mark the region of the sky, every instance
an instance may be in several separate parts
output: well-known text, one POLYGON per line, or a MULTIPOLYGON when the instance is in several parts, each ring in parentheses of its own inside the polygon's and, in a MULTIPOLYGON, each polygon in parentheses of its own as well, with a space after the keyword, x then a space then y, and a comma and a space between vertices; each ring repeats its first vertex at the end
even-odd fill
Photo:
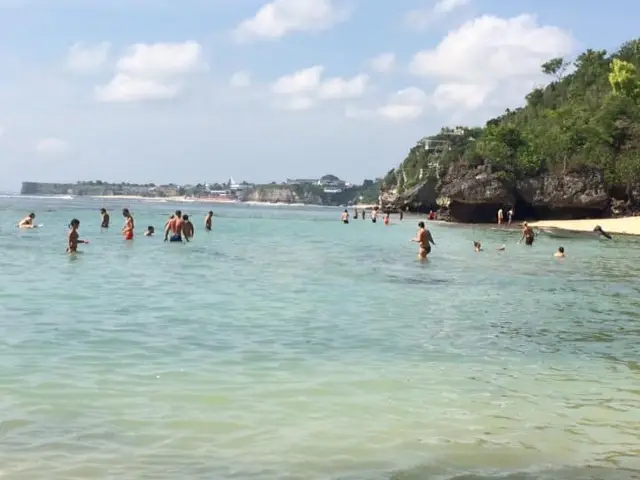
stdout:
POLYGON ((586 48, 613 50, 636 35, 640 2, 628 0, 563 0, 436 0, 201 0, 0 0, 0 191, 19 191, 21 181, 64 182, 87 180, 168 183, 196 183, 233 180, 268 183, 294 177, 313 178, 330 173, 352 182, 379 177, 401 162, 410 148, 422 137, 438 132, 442 126, 479 125, 508 108, 520 106, 531 88, 548 82, 539 66, 551 57, 571 58, 586 48))

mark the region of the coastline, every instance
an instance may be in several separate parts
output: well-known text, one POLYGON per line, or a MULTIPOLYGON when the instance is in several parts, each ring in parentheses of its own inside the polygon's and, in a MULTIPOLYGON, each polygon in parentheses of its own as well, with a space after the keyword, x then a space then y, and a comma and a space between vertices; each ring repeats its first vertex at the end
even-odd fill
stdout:
POLYGON ((556 228, 564 230, 583 232, 591 232, 596 225, 600 225, 607 233, 640 236, 640 216, 637 217, 626 217, 603 219, 571 220, 553 220, 533 222, 528 223, 531 227, 546 228, 556 228))

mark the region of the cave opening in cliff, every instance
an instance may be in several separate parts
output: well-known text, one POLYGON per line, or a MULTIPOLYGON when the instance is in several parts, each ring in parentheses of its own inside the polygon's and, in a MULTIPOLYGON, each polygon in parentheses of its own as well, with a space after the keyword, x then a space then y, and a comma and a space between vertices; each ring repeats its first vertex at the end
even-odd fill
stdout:
POLYGON ((537 220, 544 219, 545 213, 541 211, 535 211, 539 209, 535 209, 532 204, 531 204, 518 195, 516 195, 515 203, 514 208, 514 218, 520 221, 529 220, 537 220), (538 217, 542 215, 543 218, 538 217))

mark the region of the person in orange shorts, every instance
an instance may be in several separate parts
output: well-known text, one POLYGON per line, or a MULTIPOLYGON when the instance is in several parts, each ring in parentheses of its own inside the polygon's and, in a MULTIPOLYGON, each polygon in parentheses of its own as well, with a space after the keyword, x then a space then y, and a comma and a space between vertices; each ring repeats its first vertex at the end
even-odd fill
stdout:
POLYGON ((134 229, 135 227, 134 220, 128 208, 124 208, 122 212, 124 219, 125 217, 125 222, 121 232, 125 240, 133 240, 134 234, 134 229))

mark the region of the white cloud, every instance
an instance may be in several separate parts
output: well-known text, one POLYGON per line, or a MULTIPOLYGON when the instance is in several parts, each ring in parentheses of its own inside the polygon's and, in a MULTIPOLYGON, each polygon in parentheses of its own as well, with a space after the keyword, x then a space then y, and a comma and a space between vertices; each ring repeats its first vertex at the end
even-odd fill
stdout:
POLYGON ((338 77, 328 79, 322 82, 318 90, 318 96, 322 99, 339 99, 356 98, 362 96, 365 92, 369 82, 369 76, 364 74, 360 74, 349 79, 345 79, 338 77))
POLYGON ((245 71, 238 71, 231 76, 229 83, 231 87, 236 88, 245 88, 251 86, 251 77, 249 73, 245 71))
POLYGON ((336 7, 332 0, 275 0, 261 7, 253 17, 242 22, 236 29, 234 33, 236 39, 243 42, 261 39, 274 39, 282 37, 290 33, 305 31, 319 31, 328 29, 337 23, 347 18, 347 12, 336 7))
POLYGON ((281 95, 296 95, 302 93, 311 92, 317 90, 321 83, 321 79, 324 68, 323 66, 316 65, 279 78, 273 85, 272 89, 274 93, 281 95))
POLYGON ((88 45, 81 43, 74 44, 70 49, 68 54, 66 63, 69 70, 80 73, 88 73, 98 71, 104 66, 108 59, 111 45, 107 42, 103 42, 95 45, 88 45))
POLYGON ((540 26, 533 15, 523 15, 508 19, 485 15, 464 24, 448 34, 436 48, 416 53, 411 61, 410 69, 415 75, 434 78, 442 83, 434 91, 434 104, 440 108, 478 109, 493 94, 508 91, 511 95, 500 99, 504 107, 520 99, 536 80, 544 81, 539 66, 550 58, 569 54, 574 46, 574 41, 570 34, 554 26, 540 26))
POLYGON ((285 97, 285 108, 292 110, 305 110, 313 107, 320 101, 352 99, 360 97, 364 95, 369 84, 369 76, 365 74, 358 74, 351 78, 335 77, 323 79, 324 66, 316 65, 279 78, 272 84, 272 92, 278 96, 285 97))
POLYGON ((202 49, 199 43, 191 41, 181 43, 136 44, 129 47, 128 52, 116 63, 119 71, 147 77, 182 74, 193 71, 200 65, 202 49))
POLYGON ((38 141, 35 147, 36 152, 42 154, 54 155, 67 152, 70 148, 69 144, 65 141, 61 139, 54 137, 47 137, 49 138, 44 138, 38 141))
POLYGON ((3 138, 6 132, 4 125, 0 124, 0 141, 3 138))
POLYGON ((405 24, 410 28, 417 30, 423 30, 444 17, 459 9, 468 5, 471 0, 439 0, 432 8, 426 9, 418 9, 408 12, 405 16, 405 24))
POLYGON ((404 121, 417 119, 423 115, 428 98, 427 94, 422 89, 415 87, 409 87, 393 93, 387 103, 377 110, 378 114, 388 120, 393 121, 404 121))
POLYGON ((396 58, 395 54, 390 52, 386 53, 383 53, 373 58, 370 62, 370 68, 374 71, 380 73, 387 73, 393 70, 395 66, 396 58))
POLYGON ((105 102, 132 102, 167 99, 175 97, 181 93, 185 76, 195 71, 202 66, 202 49, 199 43, 188 41, 183 43, 135 44, 129 47, 126 52, 118 61, 116 65, 116 72, 112 80, 106 85, 96 87, 95 93, 97 100, 105 102))
POLYGON ((98 86, 95 93, 98 100, 104 102, 120 102, 124 103, 151 100, 169 99, 175 97, 182 89, 181 85, 177 84, 166 84, 153 79, 149 79, 134 77, 122 73, 116 75, 106 86, 98 86))

